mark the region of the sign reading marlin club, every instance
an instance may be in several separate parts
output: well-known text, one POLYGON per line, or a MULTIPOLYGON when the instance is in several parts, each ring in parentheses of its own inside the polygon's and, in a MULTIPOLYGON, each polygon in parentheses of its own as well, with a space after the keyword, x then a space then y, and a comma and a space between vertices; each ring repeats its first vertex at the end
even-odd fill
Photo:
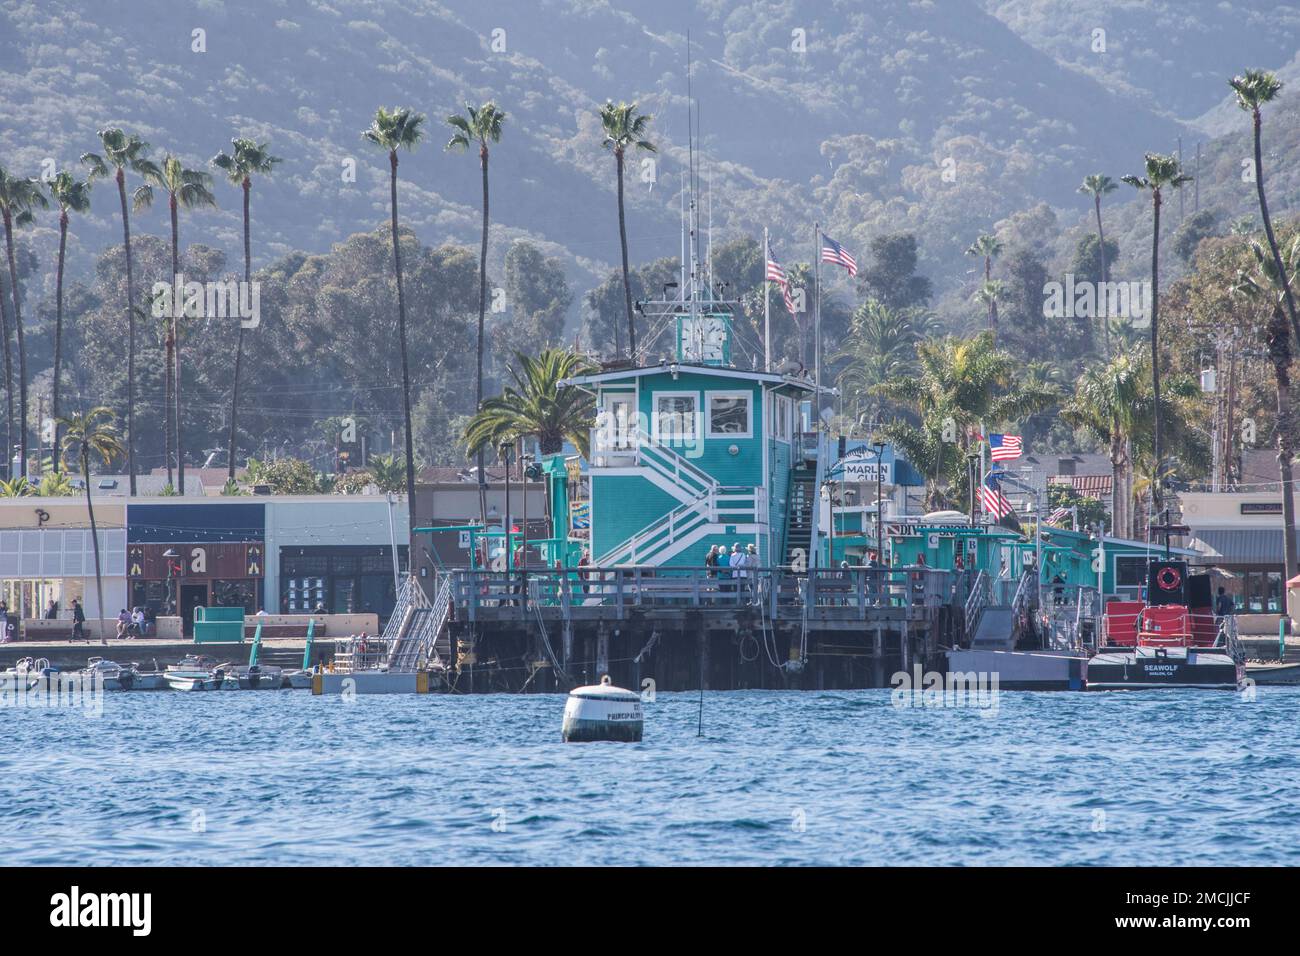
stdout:
POLYGON ((127 577, 158 580, 170 577, 198 579, 224 579, 259 578, 264 576, 264 549, 261 543, 145 544, 136 543, 128 546, 127 577), (170 559, 164 554, 169 548, 175 551, 176 557, 170 559), (169 574, 169 561, 172 565, 169 574))
POLYGON ((847 483, 857 482, 864 483, 875 483, 877 479, 877 468, 881 469, 880 481, 884 484, 893 484, 892 462, 885 462, 879 465, 873 452, 855 454, 851 453, 841 460, 842 475, 841 480, 847 483))

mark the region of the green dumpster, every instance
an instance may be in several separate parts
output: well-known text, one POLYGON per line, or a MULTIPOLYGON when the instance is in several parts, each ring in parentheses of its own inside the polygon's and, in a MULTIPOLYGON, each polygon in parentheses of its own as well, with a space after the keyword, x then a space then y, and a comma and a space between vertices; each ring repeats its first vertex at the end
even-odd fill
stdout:
POLYGON ((199 606, 194 609, 193 639, 195 643, 235 643, 243 641, 245 612, 242 607, 207 607, 199 606))

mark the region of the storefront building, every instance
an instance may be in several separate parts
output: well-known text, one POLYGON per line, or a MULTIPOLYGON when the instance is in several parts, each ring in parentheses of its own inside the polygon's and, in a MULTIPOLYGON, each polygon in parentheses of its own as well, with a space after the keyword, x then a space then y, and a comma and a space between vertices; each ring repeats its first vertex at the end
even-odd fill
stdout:
MULTIPOLYGON (((55 602, 57 618, 70 621, 72 600, 80 600, 88 618, 99 616, 95 574, 95 549, 85 502, 68 498, 27 498, 4 499, 0 504, 0 599, 15 618, 38 618, 44 616, 51 601, 55 602)), ((127 600, 125 507, 122 503, 96 502, 95 508, 105 616, 116 617, 127 600)))
POLYGON ((1221 586, 1233 599, 1240 614, 1277 614, 1286 612, 1283 553, 1282 502, 1278 492, 1186 492, 1181 494, 1183 521, 1191 530, 1186 545, 1198 553, 1197 564, 1215 568, 1213 585, 1216 591, 1221 586))
POLYGON ((383 622, 395 606, 398 580, 406 573, 408 557, 408 516, 405 501, 382 495, 288 496, 268 499, 266 523, 268 561, 266 584, 268 610, 282 614, 328 613, 333 614, 376 613, 383 622), (397 555, 396 565, 393 558, 395 544, 397 555))
POLYGON ((149 607, 160 616, 181 614, 186 635, 191 633, 194 607, 242 607, 251 615, 264 607, 263 581, 265 574, 265 503, 234 500, 218 501, 133 504, 127 505, 127 567, 131 606, 149 607))

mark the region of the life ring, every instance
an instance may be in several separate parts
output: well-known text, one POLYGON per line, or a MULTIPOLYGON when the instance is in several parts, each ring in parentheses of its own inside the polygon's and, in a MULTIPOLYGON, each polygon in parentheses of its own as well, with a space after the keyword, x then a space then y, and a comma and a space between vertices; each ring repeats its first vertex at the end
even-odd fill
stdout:
POLYGON ((1178 569, 1168 566, 1160 569, 1156 575, 1156 583, 1163 590, 1169 591, 1177 589, 1181 583, 1181 575, 1178 569))

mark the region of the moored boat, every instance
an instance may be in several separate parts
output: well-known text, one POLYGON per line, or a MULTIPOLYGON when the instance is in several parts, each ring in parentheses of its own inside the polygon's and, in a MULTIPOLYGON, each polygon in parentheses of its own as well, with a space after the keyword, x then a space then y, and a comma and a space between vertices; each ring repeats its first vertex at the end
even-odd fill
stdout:
POLYGON ((281 667, 270 665, 253 664, 236 667, 232 672, 238 682, 240 690, 273 690, 280 689, 284 683, 284 675, 281 667))
POLYGON ((163 675, 171 689, 182 691, 199 691, 239 689, 239 681, 226 664, 218 667, 204 666, 208 659, 190 655, 176 665, 169 666, 163 675))
POLYGON ((82 678, 105 690, 128 690, 133 687, 135 674, 129 666, 125 667, 113 661, 98 657, 91 657, 81 672, 82 678))
POLYGON ((1237 690, 1244 686, 1246 676, 1244 656, 1229 617, 1218 617, 1213 613, 1209 575, 1189 573, 1186 561, 1166 560, 1150 564, 1145 601, 1111 601, 1105 606, 1098 650, 1088 662, 1085 674, 1086 690, 1133 690, 1183 688, 1237 690))

